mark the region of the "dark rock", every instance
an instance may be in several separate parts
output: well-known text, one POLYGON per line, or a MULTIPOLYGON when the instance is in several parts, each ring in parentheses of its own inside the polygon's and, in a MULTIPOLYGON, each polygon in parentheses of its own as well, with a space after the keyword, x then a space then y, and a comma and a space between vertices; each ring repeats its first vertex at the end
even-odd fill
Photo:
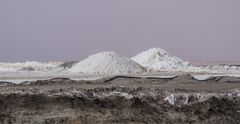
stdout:
POLYGON ((64 64, 59 65, 59 67, 68 68, 70 68, 77 63, 79 62, 77 61, 71 61, 67 62, 62 63, 64 64))
POLYGON ((34 71, 36 70, 32 67, 24 67, 19 70, 23 71, 34 71))
POLYGON ((1 81, 0 82, 0 86, 13 86, 15 84, 13 82, 1 81))

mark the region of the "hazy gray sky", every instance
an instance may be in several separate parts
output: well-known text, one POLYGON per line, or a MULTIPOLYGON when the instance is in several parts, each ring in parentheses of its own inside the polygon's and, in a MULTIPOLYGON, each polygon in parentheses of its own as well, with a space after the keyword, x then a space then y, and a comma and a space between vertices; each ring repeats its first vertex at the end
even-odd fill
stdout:
POLYGON ((0 61, 15 61, 38 60, 42 61, 57 60, 80 60, 91 54, 102 51, 111 50, 129 57, 149 48, 154 47, 159 47, 164 49, 177 56, 186 60, 207 60, 212 61, 235 60, 240 60, 240 0, 0 0, 0 61))

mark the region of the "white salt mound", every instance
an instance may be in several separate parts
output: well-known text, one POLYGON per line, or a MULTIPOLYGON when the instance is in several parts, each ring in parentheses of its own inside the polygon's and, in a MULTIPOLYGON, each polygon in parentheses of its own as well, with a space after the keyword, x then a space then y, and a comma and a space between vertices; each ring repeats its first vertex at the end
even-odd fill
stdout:
POLYGON ((141 73, 145 71, 144 67, 143 67, 130 59, 118 54, 114 52, 102 52, 90 56, 84 60, 76 64, 71 68, 69 70, 70 72, 74 73, 78 73, 97 74, 120 74, 137 73, 141 73))
POLYGON ((132 58, 132 60, 134 60, 136 62, 149 70, 156 71, 185 71, 191 68, 192 67, 189 62, 181 60, 180 58, 174 56, 162 49, 158 48, 153 48, 139 54, 132 58))

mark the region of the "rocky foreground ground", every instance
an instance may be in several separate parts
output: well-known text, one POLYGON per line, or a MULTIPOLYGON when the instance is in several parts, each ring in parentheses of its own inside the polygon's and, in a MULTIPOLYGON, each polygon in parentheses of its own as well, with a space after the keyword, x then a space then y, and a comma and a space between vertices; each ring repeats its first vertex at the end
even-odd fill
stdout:
POLYGON ((0 82, 0 124, 74 124, 160 124, 210 124, 240 124, 240 78, 234 77, 212 77, 205 80, 198 80, 191 76, 186 74, 170 78, 142 77, 137 77, 117 76, 91 81, 76 81, 65 78, 57 78, 49 80, 41 80, 30 82, 24 82, 20 84, 13 84, 10 82, 0 82))

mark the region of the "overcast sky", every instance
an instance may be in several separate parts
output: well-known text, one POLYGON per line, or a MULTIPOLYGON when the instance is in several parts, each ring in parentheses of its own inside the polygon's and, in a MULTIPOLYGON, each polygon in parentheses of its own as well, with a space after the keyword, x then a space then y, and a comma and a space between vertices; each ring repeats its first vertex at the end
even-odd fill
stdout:
POLYGON ((36 60, 40 61, 61 60, 79 60, 83 59, 89 55, 97 52, 109 50, 115 51, 123 55, 130 57, 136 54, 152 47, 160 47, 181 58, 189 61, 196 60, 215 61, 240 60, 240 0, 147 0, 0 0, 0 61, 17 61, 36 60))

